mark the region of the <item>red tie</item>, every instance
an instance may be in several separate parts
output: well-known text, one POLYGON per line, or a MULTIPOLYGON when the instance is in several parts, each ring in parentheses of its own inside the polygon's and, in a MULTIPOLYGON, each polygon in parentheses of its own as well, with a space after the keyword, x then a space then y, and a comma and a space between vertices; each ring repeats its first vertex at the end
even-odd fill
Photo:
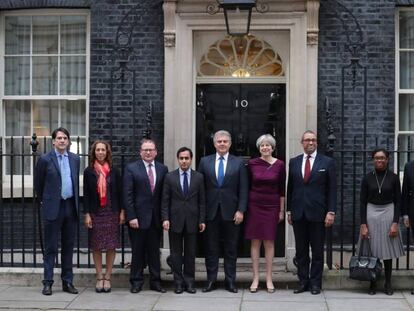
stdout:
POLYGON ((151 166, 152 168, 152 164, 150 164, 152 163, 148 164, 148 177, 150 185, 151 191, 153 194, 155 186, 154 181, 154 177, 153 172, 151 166))
POLYGON ((309 154, 306 159, 304 173, 304 183, 307 183, 310 177, 311 170, 310 161, 311 156, 309 154))

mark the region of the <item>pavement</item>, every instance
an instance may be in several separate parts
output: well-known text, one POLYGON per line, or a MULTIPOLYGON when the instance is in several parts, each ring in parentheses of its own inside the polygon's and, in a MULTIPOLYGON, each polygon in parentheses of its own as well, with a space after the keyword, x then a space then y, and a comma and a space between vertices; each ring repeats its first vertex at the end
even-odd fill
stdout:
POLYGON ((291 289, 283 289, 277 288, 276 292, 271 294, 262 289, 255 293, 250 293, 247 287, 239 290, 237 294, 230 293, 221 288, 209 293, 202 293, 199 287, 196 294, 183 293, 178 295, 173 293, 173 288, 169 287, 167 293, 161 294, 145 289, 137 294, 131 294, 128 288, 113 288, 112 293, 95 293, 94 287, 78 287, 80 294, 74 295, 62 292, 60 286, 54 286, 53 296, 45 296, 41 294, 41 286, 16 286, 0 285, 0 310, 127 310, 138 310, 147 311, 151 310, 176 311, 180 310, 203 311, 236 311, 240 310, 247 311, 292 311, 296 310, 305 311, 322 311, 326 310, 345 311, 353 310, 364 311, 373 311, 414 310, 414 297, 409 290, 396 290, 392 297, 379 292, 374 296, 369 296, 365 290, 323 290, 320 295, 312 295, 308 292, 294 295, 291 289))

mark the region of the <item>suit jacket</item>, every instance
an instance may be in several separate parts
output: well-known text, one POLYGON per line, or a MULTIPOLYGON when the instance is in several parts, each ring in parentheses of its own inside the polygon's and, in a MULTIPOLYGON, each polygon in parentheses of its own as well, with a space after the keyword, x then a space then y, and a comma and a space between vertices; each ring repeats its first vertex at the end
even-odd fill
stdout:
MULTIPOLYGON (((62 186, 61 179, 61 175, 58 160, 54 149, 51 151, 41 156, 38 161, 34 173, 34 182, 35 190, 42 207, 42 213, 44 218, 52 221, 57 219, 59 213, 61 197, 61 190, 62 186)), ((78 211, 79 205, 79 179, 80 159, 78 155, 68 152, 69 163, 70 167, 76 211, 78 211)))
POLYGON ((303 154, 291 159, 289 163, 289 169, 287 195, 287 211, 291 212, 292 221, 296 221, 304 218, 309 221, 318 222, 323 222, 326 216, 327 212, 336 212, 336 176, 334 160, 317 152, 317 154, 313 164, 310 177, 307 183, 303 182, 302 168, 303 154))
POLYGON ((408 215, 412 222, 414 219, 414 161, 410 161, 405 165, 402 189, 401 212, 402 215, 408 215))
POLYGON ((190 186, 187 196, 184 195, 180 182, 179 170, 178 169, 167 174, 164 181, 162 200, 162 206, 161 213, 162 221, 169 220, 170 222, 170 230, 177 233, 182 232, 185 226, 188 233, 196 233, 198 230, 198 225, 205 222, 205 199, 204 180, 203 175, 193 170, 191 172, 190 186))
MULTIPOLYGON (((100 201, 97 190, 97 181, 98 177, 96 172, 94 168, 89 166, 84 170, 83 195, 83 213, 95 213, 101 208, 100 201)), ((121 196, 122 192, 122 183, 120 174, 118 169, 112 167, 109 174, 109 186, 107 191, 110 195, 112 211, 119 212, 122 208, 121 196)))
POLYGON ((227 221, 232 221, 236 211, 245 212, 247 208, 248 188, 248 176, 246 167, 242 159, 229 154, 228 161, 222 186, 219 187, 215 171, 216 153, 202 158, 199 165, 198 171, 204 175, 204 181, 206 193, 206 206, 207 220, 211 221, 215 218, 219 205, 221 206, 221 211, 223 219, 227 221))
POLYGON ((160 210, 163 182, 164 178, 168 171, 167 167, 159 162, 155 161, 156 181, 154 192, 152 194, 146 168, 142 160, 141 159, 127 165, 124 172, 123 181, 123 193, 124 205, 126 213, 126 222, 136 218, 137 218, 139 223, 139 228, 144 229, 148 229, 153 221, 157 228, 160 228, 160 210))

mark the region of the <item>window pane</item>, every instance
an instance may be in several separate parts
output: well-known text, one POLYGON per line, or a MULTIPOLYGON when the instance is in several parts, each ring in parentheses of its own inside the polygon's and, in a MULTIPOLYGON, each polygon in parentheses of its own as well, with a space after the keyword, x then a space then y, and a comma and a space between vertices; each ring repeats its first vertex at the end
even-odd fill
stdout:
POLYGON ((86 16, 61 16, 61 54, 86 54, 86 16))
POLYGON ((6 123, 5 132, 6 136, 31 136, 30 125, 31 127, 30 120, 31 111, 30 108, 30 101, 4 101, 4 113, 6 120, 5 125, 6 123))
POLYGON ((7 16, 5 19, 5 54, 30 54, 30 32, 31 16, 7 16))
POLYGON ((413 89, 414 87, 414 52, 403 51, 401 52, 400 53, 400 88, 403 89, 413 89))
POLYGON ((61 74, 60 95, 85 95, 85 83, 86 71, 85 56, 61 56, 61 69, 60 76, 61 74))
POLYGON ((30 57, 5 57, 5 80, 4 78, 5 95, 29 95, 30 91, 30 57))
POLYGON ((13 141, 9 138, 5 140, 6 149, 6 153, 13 153, 13 156, 5 156, 6 171, 6 175, 10 175, 12 171, 14 175, 22 175, 22 167, 24 167, 24 174, 29 176, 30 172, 31 158, 30 156, 31 152, 30 139, 24 139, 22 142, 22 139, 13 139, 13 141))
POLYGON ((86 134, 86 106, 84 100, 78 100, 76 101, 62 101, 61 108, 61 126, 62 126, 68 129, 72 137, 78 136, 82 136, 86 134))
POLYGON ((33 16, 33 54, 58 54, 58 28, 59 16, 33 16))
POLYGON ((39 136, 50 136, 52 130, 58 127, 58 108, 59 110, 58 102, 49 100, 39 100, 37 101, 33 101, 33 131, 39 136))
POLYGON ((414 130, 414 94, 400 94, 399 97, 399 130, 402 131, 410 131, 414 130))
POLYGON ((58 65, 58 57, 47 56, 43 57, 32 57, 33 65, 33 76, 32 95, 57 95, 57 87, 58 65))

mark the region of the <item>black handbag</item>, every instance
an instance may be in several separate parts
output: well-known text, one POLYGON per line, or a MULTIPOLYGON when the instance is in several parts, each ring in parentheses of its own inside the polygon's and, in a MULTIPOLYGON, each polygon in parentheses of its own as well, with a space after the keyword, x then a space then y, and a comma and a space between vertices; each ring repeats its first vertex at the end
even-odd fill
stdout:
POLYGON ((359 250, 359 254, 356 256, 352 256, 349 263, 349 277, 352 279, 362 281, 376 281, 380 278, 382 270, 382 264, 379 258, 373 257, 371 251, 370 243, 371 242, 367 241, 368 245, 368 253, 366 257, 362 255, 363 251, 363 247, 366 239, 361 239, 360 247, 359 250))

